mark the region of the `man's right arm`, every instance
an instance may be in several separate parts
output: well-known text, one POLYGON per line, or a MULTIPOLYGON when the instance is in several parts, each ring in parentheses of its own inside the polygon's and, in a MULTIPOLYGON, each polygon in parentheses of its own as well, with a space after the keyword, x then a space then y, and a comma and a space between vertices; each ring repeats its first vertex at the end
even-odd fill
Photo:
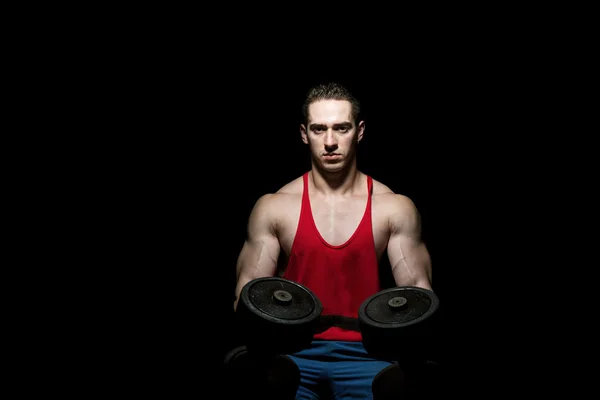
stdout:
POLYGON ((236 270, 237 280, 235 290, 234 310, 237 309, 238 300, 242 289, 246 284, 252 280, 263 277, 270 277, 275 275, 277 270, 277 264, 280 251, 280 246, 276 231, 276 223, 273 213, 274 208, 272 204, 273 198, 272 194, 262 195, 256 203, 251 211, 247 227, 247 236, 237 261, 236 270))

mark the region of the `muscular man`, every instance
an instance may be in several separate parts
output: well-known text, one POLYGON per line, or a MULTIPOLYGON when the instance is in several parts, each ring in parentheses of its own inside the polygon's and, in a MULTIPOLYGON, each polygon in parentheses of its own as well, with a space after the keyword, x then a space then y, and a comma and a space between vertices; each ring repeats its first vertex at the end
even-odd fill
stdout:
MULTIPOLYGON (((379 279, 379 261, 387 252, 396 286, 412 285, 431 290, 431 260, 426 246, 422 240, 419 214, 413 202, 404 195, 396 194, 385 185, 357 170, 357 148, 365 132, 365 122, 359 119, 360 103, 345 87, 333 83, 315 87, 309 91, 303 107, 304 121, 300 126, 301 140, 310 148, 311 170, 283 186, 275 193, 263 195, 256 203, 249 217, 246 239, 238 259, 235 294, 237 300, 244 285, 253 279, 278 275, 307 286, 323 303, 323 314, 357 318, 359 307, 367 297, 381 290, 379 279), (277 265, 282 250, 287 261, 284 265, 277 265)), ((301 371, 301 385, 297 394, 298 399, 318 398, 319 390, 328 390, 336 398, 371 398, 372 379, 391 363, 370 358, 362 345, 360 332, 340 326, 333 326, 315 335, 311 348, 290 355, 301 371)))

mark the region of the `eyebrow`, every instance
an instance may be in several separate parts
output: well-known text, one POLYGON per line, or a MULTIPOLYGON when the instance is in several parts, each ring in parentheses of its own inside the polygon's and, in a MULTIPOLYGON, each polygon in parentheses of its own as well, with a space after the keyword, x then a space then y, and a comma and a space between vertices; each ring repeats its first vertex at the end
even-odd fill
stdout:
MULTIPOLYGON (((351 129, 353 125, 349 122, 344 122, 342 123, 334 124, 332 129, 338 129, 342 128, 351 129)), ((325 129, 328 127, 324 124, 318 124, 314 123, 309 125, 311 130, 320 129, 325 129)))

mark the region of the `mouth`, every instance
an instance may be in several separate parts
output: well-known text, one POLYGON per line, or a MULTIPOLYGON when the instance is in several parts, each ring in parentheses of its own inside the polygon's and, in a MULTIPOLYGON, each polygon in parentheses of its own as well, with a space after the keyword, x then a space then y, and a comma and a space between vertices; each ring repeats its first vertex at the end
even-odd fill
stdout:
POLYGON ((342 156, 339 154, 331 153, 333 154, 327 154, 323 155, 323 158, 326 160, 333 160, 340 159, 342 156))

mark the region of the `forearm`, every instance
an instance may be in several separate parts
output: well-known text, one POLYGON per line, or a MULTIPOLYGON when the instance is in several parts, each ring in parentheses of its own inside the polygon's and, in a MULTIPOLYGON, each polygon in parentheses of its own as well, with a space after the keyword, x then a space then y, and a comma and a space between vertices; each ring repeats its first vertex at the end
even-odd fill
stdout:
POLYGON ((399 248, 398 255, 394 258, 395 263, 392 266, 392 273, 396 286, 413 286, 420 287, 425 289, 432 290, 431 277, 431 260, 428 253, 424 247, 420 247, 419 251, 414 251, 407 254, 403 253, 399 248))
POLYGON ((236 309, 240 294, 246 284, 255 279, 263 277, 273 276, 276 272, 278 258, 280 251, 280 244, 276 233, 275 220, 270 213, 274 209, 264 202, 270 197, 263 197, 256 205, 251 215, 248 228, 248 235, 241 250, 236 266, 236 272, 237 280, 235 290, 234 310, 236 309))
POLYGON ((242 290, 245 285, 254 279, 253 277, 246 274, 244 275, 240 275, 237 281, 235 289, 235 297, 233 306, 235 312, 237 309, 237 305, 239 301, 240 295, 242 290))
POLYGON ((393 275, 396 286, 414 286, 423 288, 428 290, 432 290, 431 280, 424 274, 414 275, 409 275, 396 271, 393 271, 393 275))
POLYGON ((238 273, 237 280, 234 293, 235 297, 233 307, 234 305, 234 312, 237 308, 237 304, 238 304, 242 289, 250 282, 256 279, 265 277, 269 277, 273 276, 276 272, 276 264, 260 264, 258 265, 244 265, 239 268, 238 273))

